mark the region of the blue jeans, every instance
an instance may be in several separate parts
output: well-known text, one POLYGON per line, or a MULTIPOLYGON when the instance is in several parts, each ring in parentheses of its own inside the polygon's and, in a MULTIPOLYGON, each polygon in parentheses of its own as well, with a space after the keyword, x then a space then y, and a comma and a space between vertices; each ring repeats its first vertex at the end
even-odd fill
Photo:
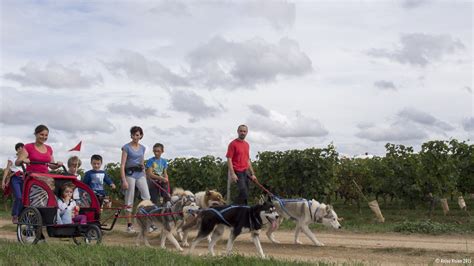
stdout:
POLYGON ((19 216, 20 213, 23 207, 22 200, 23 180, 21 176, 13 176, 11 181, 12 191, 14 199, 13 204, 11 215, 14 216, 19 216))
POLYGON ((234 202, 238 205, 248 205, 249 184, 249 179, 248 175, 246 171, 242 172, 236 171, 235 172, 238 178, 237 185, 238 191, 239 193, 237 197, 234 202))

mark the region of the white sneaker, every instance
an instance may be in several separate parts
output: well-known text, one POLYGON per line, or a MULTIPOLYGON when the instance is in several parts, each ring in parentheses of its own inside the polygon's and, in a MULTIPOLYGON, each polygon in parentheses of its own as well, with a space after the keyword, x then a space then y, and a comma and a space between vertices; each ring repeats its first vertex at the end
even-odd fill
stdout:
POLYGON ((134 228, 132 227, 134 226, 128 226, 126 230, 126 232, 131 233, 135 233, 136 232, 134 228))

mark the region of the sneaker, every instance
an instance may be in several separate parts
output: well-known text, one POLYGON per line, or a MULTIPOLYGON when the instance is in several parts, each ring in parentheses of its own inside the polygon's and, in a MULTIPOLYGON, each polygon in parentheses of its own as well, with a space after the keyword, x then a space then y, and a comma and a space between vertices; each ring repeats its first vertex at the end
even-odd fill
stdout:
POLYGON ((135 233, 136 232, 134 228, 132 227, 134 226, 128 226, 126 230, 126 232, 131 233, 135 233))

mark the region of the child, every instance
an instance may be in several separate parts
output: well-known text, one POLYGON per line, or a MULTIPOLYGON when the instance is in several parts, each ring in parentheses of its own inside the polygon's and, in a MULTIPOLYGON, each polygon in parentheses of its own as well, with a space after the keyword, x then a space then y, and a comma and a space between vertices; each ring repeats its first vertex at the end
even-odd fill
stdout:
POLYGON ((87 171, 84 176, 83 182, 89 186, 93 190, 97 197, 101 207, 106 194, 104 187, 104 182, 109 185, 110 185, 112 189, 115 189, 116 187, 112 180, 105 171, 101 170, 102 162, 102 156, 95 154, 91 156, 91 162, 92 170, 87 171))
MULTIPOLYGON (((80 167, 82 163, 79 157, 77 156, 73 156, 69 158, 67 162, 68 169, 68 173, 75 176, 80 182, 81 178, 81 177, 77 172, 80 167)), ((78 189, 76 188, 73 193, 73 199, 78 200, 80 199, 78 189)))
POLYGON ((13 191, 14 200, 11 213, 12 217, 12 223, 16 224, 18 221, 18 217, 23 207, 22 201, 23 179, 23 175, 21 166, 16 166, 15 162, 18 157, 18 154, 22 151, 24 147, 24 143, 16 143, 15 148, 16 153, 15 157, 8 158, 7 165, 3 172, 2 189, 6 191, 10 184, 12 193, 13 191))
POLYGON ((147 181, 151 199, 152 202, 159 205, 159 196, 161 195, 165 201, 169 201, 169 183, 167 171, 168 164, 166 159, 160 157, 164 151, 164 146, 160 143, 156 143, 153 147, 153 152, 155 156, 147 160, 146 167, 147 181), (159 185, 160 187, 156 186, 159 185))
POLYGON ((81 224, 87 224, 87 219, 85 215, 79 215, 79 206, 76 205, 76 201, 72 198, 73 192, 76 186, 70 182, 69 182, 62 185, 60 190, 61 196, 56 203, 58 203, 57 222, 59 224, 70 224, 73 222, 78 222, 81 224))

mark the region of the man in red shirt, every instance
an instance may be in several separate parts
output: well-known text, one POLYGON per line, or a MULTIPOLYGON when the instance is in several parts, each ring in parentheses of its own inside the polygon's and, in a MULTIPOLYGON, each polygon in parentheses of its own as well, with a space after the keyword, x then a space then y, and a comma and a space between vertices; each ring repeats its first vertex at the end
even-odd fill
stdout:
POLYGON ((237 185, 239 193, 234 203, 241 205, 247 205, 248 194, 249 186, 249 178, 252 180, 257 180, 256 176, 251 164, 249 153, 249 144, 244 140, 248 132, 248 127, 245 125, 240 125, 237 130, 238 138, 234 139, 228 146, 227 154, 226 155, 228 166, 229 175, 233 182, 238 184, 237 185))

